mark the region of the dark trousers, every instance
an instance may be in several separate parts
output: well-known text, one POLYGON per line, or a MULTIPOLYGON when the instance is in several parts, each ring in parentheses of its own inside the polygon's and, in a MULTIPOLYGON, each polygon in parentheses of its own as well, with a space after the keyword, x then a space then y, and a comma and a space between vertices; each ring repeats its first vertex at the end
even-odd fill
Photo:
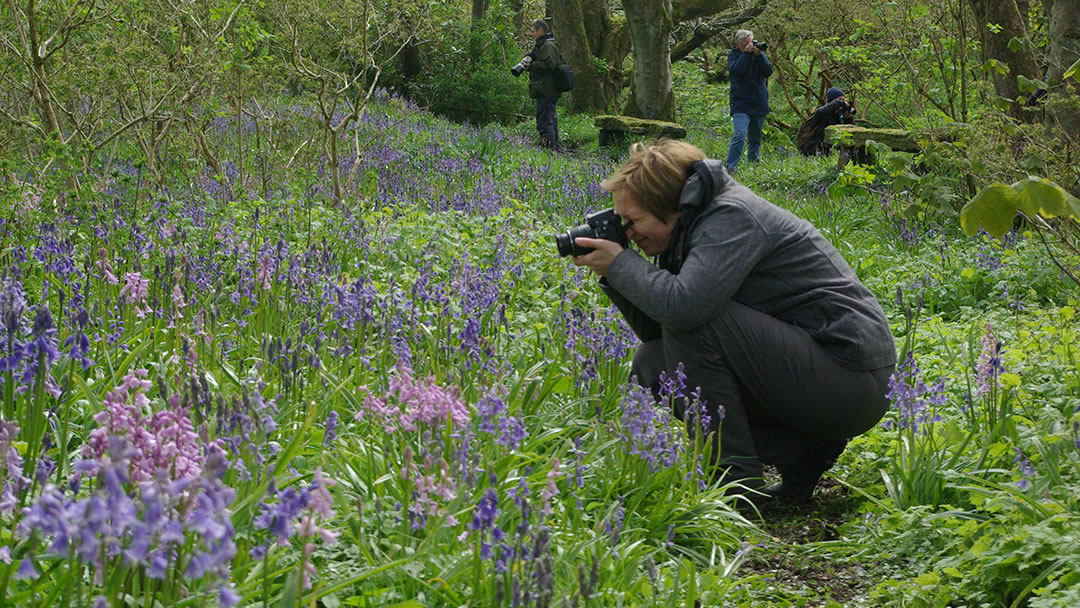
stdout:
MULTIPOLYGON (((663 331, 662 338, 642 344, 634 358, 632 371, 642 385, 658 391, 660 371, 671 373, 682 362, 687 395, 698 386, 711 418, 714 435, 713 464, 719 464, 716 474, 727 470, 728 479, 761 478, 763 464, 773 464, 781 471, 815 448, 822 439, 848 439, 871 429, 888 410, 887 385, 894 366, 870 371, 856 371, 839 366, 805 330, 733 301, 711 323, 687 333, 663 331), (716 438, 720 445, 717 459, 716 438)), ((681 406, 674 413, 681 417, 681 406)))
POLYGON ((558 97, 539 97, 536 101, 536 125, 542 146, 553 148, 558 148, 559 143, 556 107, 558 97))

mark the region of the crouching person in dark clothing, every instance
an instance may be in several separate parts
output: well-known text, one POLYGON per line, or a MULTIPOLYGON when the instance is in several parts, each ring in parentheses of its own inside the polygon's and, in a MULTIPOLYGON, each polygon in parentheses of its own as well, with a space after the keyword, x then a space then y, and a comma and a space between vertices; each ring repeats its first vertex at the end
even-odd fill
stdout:
POLYGON ((831 147, 825 140, 825 131, 828 126, 839 124, 854 124, 854 107, 846 98, 842 90, 833 86, 826 92, 826 104, 816 109, 813 114, 802 123, 797 134, 797 146, 800 152, 806 156, 812 156, 816 154, 828 155, 831 147))
POLYGON ((634 357, 632 372, 640 383, 657 391, 661 371, 672 377, 682 363, 687 394, 697 386, 712 421, 714 476, 760 489, 764 463, 777 466, 783 482, 763 490, 769 498, 794 501, 809 499, 820 478, 846 446, 847 440, 872 428, 888 409, 887 384, 896 362, 895 344, 881 306, 837 251, 811 224, 770 203, 730 177, 719 160, 705 159, 702 150, 682 141, 671 140, 648 146, 634 143, 628 161, 601 185, 613 195, 614 207, 635 250, 604 239, 576 238, 575 244, 596 249, 573 260, 600 276, 600 284, 643 343, 634 357))

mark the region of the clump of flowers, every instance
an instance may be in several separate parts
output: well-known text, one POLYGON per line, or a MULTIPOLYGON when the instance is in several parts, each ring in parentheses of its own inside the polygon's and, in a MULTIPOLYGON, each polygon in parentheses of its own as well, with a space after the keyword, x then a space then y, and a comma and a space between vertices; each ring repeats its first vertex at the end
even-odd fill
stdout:
POLYGON ((1011 417, 1012 406, 1010 400, 1010 392, 1000 386, 1000 379, 1006 370, 1002 361, 1003 343, 994 336, 992 326, 988 323, 982 341, 982 348, 974 370, 976 387, 973 395, 981 400, 981 408, 974 409, 967 413, 973 422, 986 425, 986 430, 995 437, 1002 429, 1002 424, 1011 417))
MULTIPOLYGON (((56 327, 48 307, 42 304, 36 310, 30 341, 23 346, 24 350, 25 367, 22 379, 24 386, 30 385, 34 380, 42 363, 46 372, 59 358, 60 354, 58 348, 56 327)), ((59 397, 59 392, 51 378, 47 377, 46 387, 54 397, 59 397)))
POLYGON ((458 525, 457 519, 446 511, 445 505, 457 497, 457 488, 448 464, 443 458, 433 459, 431 455, 424 455, 421 462, 417 463, 411 448, 406 447, 404 455, 405 462, 400 472, 403 481, 412 481, 415 487, 412 492, 409 513, 412 530, 418 530, 427 525, 428 518, 446 515, 445 527, 458 525))
POLYGON ((24 461, 18 450, 13 444, 20 431, 18 424, 13 421, 2 421, 0 425, 0 516, 11 516, 18 501, 16 496, 30 486, 31 481, 23 473, 24 461))
MULTIPOLYGON (((191 581, 204 580, 217 596, 222 607, 235 606, 241 599, 228 584, 229 569, 236 551, 229 507, 236 494, 220 480, 225 471, 224 456, 216 446, 210 445, 207 465, 196 478, 171 481, 165 478, 136 482, 128 475, 137 452, 125 437, 114 436, 109 439, 108 455, 99 464, 83 460, 74 466, 78 473, 93 473, 93 484, 89 493, 80 498, 78 476, 71 483, 72 497, 53 484, 46 485, 39 496, 24 510, 16 531, 18 538, 38 537, 47 554, 76 561, 91 567, 98 585, 119 568, 138 568, 150 579, 165 581, 173 576, 191 581), (184 572, 171 573, 180 566, 179 549, 185 546, 192 548, 184 572)), ((20 566, 20 578, 36 578, 35 554, 25 553, 20 566)))
POLYGON ((621 402, 620 435, 627 453, 638 457, 647 463, 651 472, 655 472, 662 468, 669 468, 675 465, 683 448, 682 434, 676 431, 672 421, 673 417, 669 409, 657 406, 648 390, 631 381, 621 402))
POLYGON ((883 427, 887 429, 897 428, 914 432, 930 423, 940 421, 940 416, 936 414, 931 406, 942 406, 945 402, 945 380, 943 376, 932 386, 927 385, 914 359, 913 354, 909 352, 906 358, 889 379, 889 391, 886 396, 890 399, 896 418, 883 421, 883 427))
POLYGON ((512 450, 519 449, 528 435, 521 418, 507 413, 507 408, 504 401, 496 396, 488 394, 484 396, 477 405, 479 421, 478 431, 495 436, 496 443, 512 450))
POLYGON ((249 551, 252 559, 265 559, 272 545, 288 546, 293 538, 298 538, 302 546, 301 582, 305 589, 311 588, 311 577, 318 574, 311 559, 316 548, 315 541, 321 541, 323 545, 331 545, 337 542, 337 533, 324 527, 322 523, 333 519, 333 499, 329 489, 338 483, 333 479, 325 476, 319 466, 315 471, 311 483, 305 487, 292 486, 279 490, 272 480, 265 498, 260 504, 251 522, 255 529, 267 531, 267 541, 263 544, 256 545, 249 551))
POLYGON ((120 282, 115 275, 112 267, 108 259, 108 251, 104 248, 99 248, 98 253, 98 258, 95 262, 95 266, 100 274, 101 278, 111 285, 116 285, 120 282))
POLYGON ((106 395, 104 409, 95 415, 94 419, 100 426, 91 432, 84 453, 85 458, 100 462, 109 452, 111 442, 118 438, 126 439, 132 447, 130 474, 134 482, 151 481, 163 470, 169 479, 175 480, 196 478, 201 474, 203 459, 198 437, 188 413, 188 408, 180 406, 179 395, 173 395, 169 400, 169 409, 148 414, 150 403, 145 392, 151 385, 144 368, 125 376, 117 388, 106 395))
POLYGON ((128 303, 134 306, 135 314, 140 319, 145 317, 151 310, 147 303, 147 299, 149 294, 149 280, 142 277, 140 272, 130 272, 125 274, 125 282, 120 292, 120 296, 128 303))
POLYGON ((384 397, 378 397, 367 389, 363 408, 355 416, 358 420, 370 415, 380 420, 386 432, 391 433, 401 430, 414 431, 421 425, 440 425, 449 420, 457 427, 462 427, 469 422, 469 408, 457 395, 457 388, 440 386, 432 375, 422 379, 414 378, 410 370, 400 365, 396 374, 391 378, 388 390, 384 397))
POLYGON ((27 306, 24 292, 20 281, 16 280, 14 276, 6 275, 0 287, 0 372, 8 372, 17 369, 23 355, 23 344, 20 340, 25 330, 25 315, 27 311, 27 306))
POLYGON ((985 334, 982 340, 982 349, 975 371, 977 384, 976 389, 976 396, 981 397, 994 394, 996 390, 998 377, 1005 371, 1002 362, 1002 342, 996 339, 993 333, 991 324, 987 324, 985 334))

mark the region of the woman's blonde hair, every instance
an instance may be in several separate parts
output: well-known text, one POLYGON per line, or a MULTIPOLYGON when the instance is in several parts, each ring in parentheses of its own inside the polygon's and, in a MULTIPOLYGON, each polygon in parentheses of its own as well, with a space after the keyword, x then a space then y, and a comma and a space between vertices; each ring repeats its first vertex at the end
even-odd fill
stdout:
POLYGON ((695 146, 680 140, 665 139, 651 145, 635 143, 631 146, 628 160, 612 175, 599 184, 605 191, 612 192, 625 189, 641 207, 662 221, 667 222, 670 217, 678 211, 680 193, 693 163, 705 159, 705 153, 695 146))

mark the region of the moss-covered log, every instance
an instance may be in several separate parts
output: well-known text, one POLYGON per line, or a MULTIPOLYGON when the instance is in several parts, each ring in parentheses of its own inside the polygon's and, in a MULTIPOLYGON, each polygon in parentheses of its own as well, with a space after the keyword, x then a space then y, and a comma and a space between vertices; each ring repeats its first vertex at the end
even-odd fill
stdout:
POLYGON ((889 146, 892 150, 908 152, 918 152, 922 149, 917 142, 912 138, 909 131, 902 129, 880 128, 870 128, 852 125, 841 124, 826 127, 826 137, 832 144, 844 147, 863 148, 868 141, 874 141, 889 146))
POLYGON ((599 130, 599 146, 606 146, 621 140, 627 135, 645 135, 657 138, 667 138, 682 139, 686 137, 686 129, 678 124, 671 122, 616 115, 599 115, 594 118, 594 124, 599 130))

